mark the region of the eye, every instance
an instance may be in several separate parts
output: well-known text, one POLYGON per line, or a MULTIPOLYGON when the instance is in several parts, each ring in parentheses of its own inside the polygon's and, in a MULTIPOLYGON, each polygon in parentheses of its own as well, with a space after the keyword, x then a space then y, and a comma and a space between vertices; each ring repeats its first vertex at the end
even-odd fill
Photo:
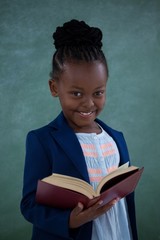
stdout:
POLYGON ((80 92, 75 92, 77 91, 73 92, 72 91, 72 95, 76 97, 81 97, 82 95, 82 93, 80 92))
POLYGON ((99 91, 98 91, 93 94, 97 97, 100 97, 104 95, 105 93, 105 91, 103 90, 99 91))

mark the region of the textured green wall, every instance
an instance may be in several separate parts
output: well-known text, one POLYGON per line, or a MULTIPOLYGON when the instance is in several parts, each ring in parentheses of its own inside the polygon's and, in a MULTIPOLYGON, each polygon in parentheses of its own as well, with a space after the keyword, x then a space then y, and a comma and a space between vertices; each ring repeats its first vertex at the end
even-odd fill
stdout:
POLYGON ((24 220, 19 211, 19 203, 21 198, 23 169, 25 150, 25 138, 28 131, 41 126, 49 122, 59 113, 60 109, 57 99, 52 99, 48 87, 48 82, 52 56, 54 49, 52 42, 52 33, 57 26, 72 18, 87 21, 90 25, 100 27, 104 34, 104 50, 107 56, 110 72, 107 95, 108 94, 106 107, 101 115, 102 119, 111 126, 122 131, 125 135, 133 164, 145 167, 145 171, 136 191, 137 219, 140 240, 160 240, 160 209, 159 205, 160 191, 160 177, 159 173, 160 165, 160 82, 159 78, 160 74, 160 0, 154 0, 74 0, 0 0, 0 134, 0 151, 1 155, 0 164, 0 240, 21 239, 26 240, 30 239, 31 225, 24 220))

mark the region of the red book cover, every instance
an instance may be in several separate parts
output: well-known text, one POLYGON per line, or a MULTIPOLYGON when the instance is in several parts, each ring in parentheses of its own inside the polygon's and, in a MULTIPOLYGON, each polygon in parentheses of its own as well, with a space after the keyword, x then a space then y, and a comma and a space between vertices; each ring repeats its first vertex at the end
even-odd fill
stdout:
POLYGON ((141 168, 136 170, 138 171, 134 171, 131 175, 125 176, 125 179, 120 180, 120 176, 116 177, 117 178, 112 179, 103 186, 99 197, 95 197, 92 199, 90 199, 86 196, 82 194, 72 190, 66 189, 62 187, 56 186, 52 184, 45 182, 41 180, 38 181, 36 196, 36 202, 40 204, 46 205, 52 207, 60 208, 64 209, 69 208, 73 208, 80 202, 85 206, 83 207, 87 208, 97 201, 95 200, 103 200, 103 205, 116 198, 122 198, 134 191, 138 183, 144 169, 145 168, 141 168))

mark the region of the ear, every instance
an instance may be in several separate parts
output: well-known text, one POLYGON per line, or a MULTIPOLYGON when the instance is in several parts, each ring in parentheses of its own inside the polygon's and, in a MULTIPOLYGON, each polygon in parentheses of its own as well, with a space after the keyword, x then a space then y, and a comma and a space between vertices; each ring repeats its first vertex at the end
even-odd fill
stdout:
POLYGON ((51 79, 50 81, 49 79, 49 85, 50 91, 53 97, 57 97, 58 95, 57 83, 55 79, 51 79))

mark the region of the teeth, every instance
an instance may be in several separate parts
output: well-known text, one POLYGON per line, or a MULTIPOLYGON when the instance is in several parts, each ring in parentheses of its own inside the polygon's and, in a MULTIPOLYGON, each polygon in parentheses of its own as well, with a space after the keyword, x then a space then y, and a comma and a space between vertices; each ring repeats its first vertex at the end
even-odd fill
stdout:
POLYGON ((93 112, 84 113, 86 112, 81 112, 79 113, 85 116, 89 115, 93 112))

